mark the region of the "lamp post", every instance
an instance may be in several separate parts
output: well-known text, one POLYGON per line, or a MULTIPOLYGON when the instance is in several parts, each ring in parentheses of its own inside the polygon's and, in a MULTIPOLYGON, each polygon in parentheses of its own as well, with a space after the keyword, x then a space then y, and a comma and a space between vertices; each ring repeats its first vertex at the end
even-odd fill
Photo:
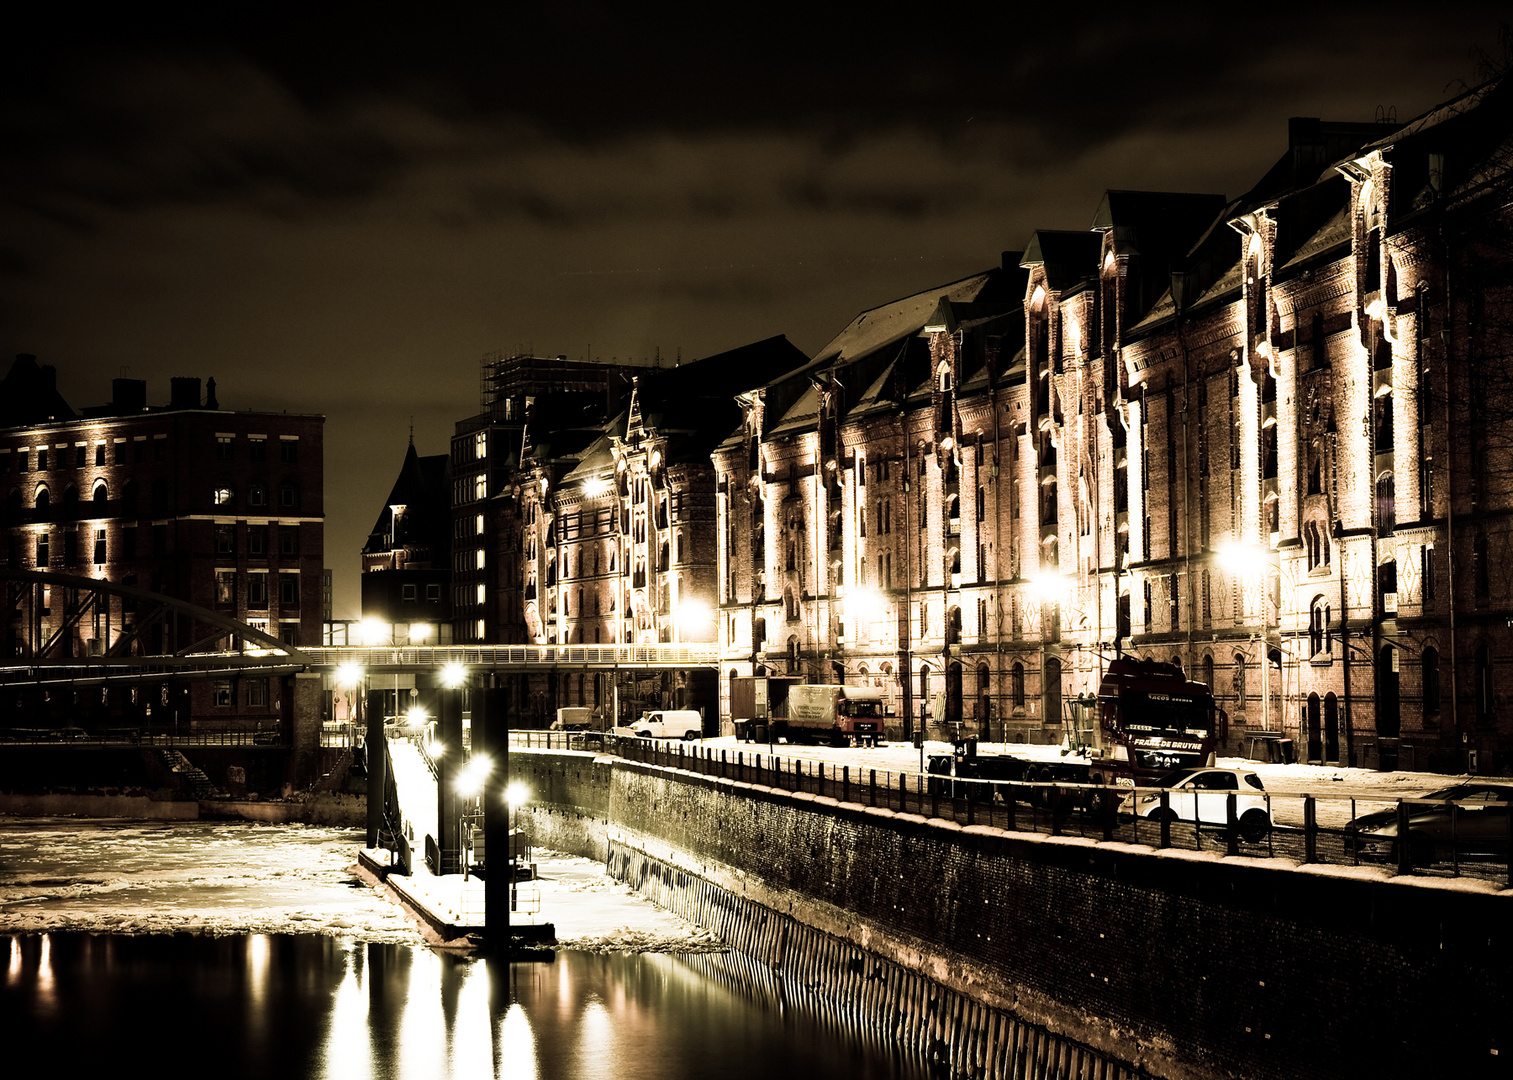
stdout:
POLYGON ((437 818, 440 849, 440 872, 446 872, 461 864, 465 872, 463 833, 454 825, 458 822, 460 810, 457 804, 456 781, 463 767, 463 758, 461 689, 468 677, 467 669, 459 663, 453 662, 445 665, 437 672, 436 711, 437 818))
POLYGON ((473 755, 459 772, 454 785, 455 791, 461 800, 456 809, 457 813, 459 846, 458 855, 464 879, 468 877, 468 863, 466 855, 469 834, 465 824, 470 809, 476 813, 478 800, 485 788, 486 782, 492 770, 492 762, 486 755, 473 755))
MULTIPOLYGON (((517 884, 517 868, 516 864, 517 850, 513 825, 513 814, 516 807, 524 805, 529 793, 524 783, 517 781, 507 784, 504 796, 506 811, 506 839, 507 847, 506 868, 509 884, 509 911, 516 910, 518 905, 517 884)), ((506 915, 506 927, 508 924, 508 915, 506 915)))

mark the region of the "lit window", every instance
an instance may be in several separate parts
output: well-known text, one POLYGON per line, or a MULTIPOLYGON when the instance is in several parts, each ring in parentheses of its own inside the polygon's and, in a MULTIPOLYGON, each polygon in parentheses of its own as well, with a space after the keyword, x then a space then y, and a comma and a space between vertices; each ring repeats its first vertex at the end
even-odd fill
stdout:
POLYGON ((228 486, 219 486, 214 491, 213 500, 216 506, 221 506, 231 505, 232 500, 232 489, 228 486))
POLYGON ((475 549, 475 569, 484 569, 485 565, 485 554, 484 549, 475 549))
POLYGON ((481 605, 481 604, 485 603, 485 588, 484 584, 480 583, 476 587, 476 603, 481 605))

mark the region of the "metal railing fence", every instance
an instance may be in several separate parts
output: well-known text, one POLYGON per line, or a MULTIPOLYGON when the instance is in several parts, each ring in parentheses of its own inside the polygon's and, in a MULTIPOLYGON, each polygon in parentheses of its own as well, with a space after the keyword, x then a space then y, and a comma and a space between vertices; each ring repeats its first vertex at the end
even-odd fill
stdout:
MULTIPOLYGON (((1260 858, 1340 865, 1380 865, 1402 874, 1473 877, 1513 885, 1513 817, 1506 802, 1486 802, 1473 809, 1427 799, 1238 791, 1202 796, 1216 801, 1199 807, 1194 796, 1161 789, 1088 784, 978 780, 911 771, 894 771, 701 744, 590 733, 588 752, 612 754, 631 761, 787 791, 803 792, 846 803, 1013 831, 1260 858), (1438 839, 1431 849, 1387 842, 1350 827, 1365 814, 1393 809, 1399 831, 1413 834, 1409 821, 1416 807, 1447 807, 1450 836, 1438 839), (1265 806, 1266 827, 1245 818, 1243 807, 1259 801, 1265 806), (1500 813, 1500 834, 1496 817, 1478 821, 1471 814, 1500 813), (1190 814, 1182 801, 1190 797, 1195 803, 1190 814)), ((584 749, 584 732, 515 731, 509 736, 512 746, 561 750, 584 749)))

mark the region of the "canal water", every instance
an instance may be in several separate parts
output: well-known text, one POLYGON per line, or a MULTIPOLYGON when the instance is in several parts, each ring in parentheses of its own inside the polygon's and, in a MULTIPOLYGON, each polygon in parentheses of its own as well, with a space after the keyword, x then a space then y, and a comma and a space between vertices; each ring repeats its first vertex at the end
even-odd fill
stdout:
POLYGON ((577 945, 543 962, 509 964, 430 948, 412 919, 354 874, 363 834, 346 829, 205 822, 173 823, 0 818, 0 1040, 13 1060, 36 1060, 60 1075, 118 1074, 147 1061, 149 1070, 263 1080, 270 1077, 558 1080, 826 1076, 911 1080, 927 1075, 921 1063, 823 1016, 808 1002, 790 1003, 769 970, 735 952, 707 951, 708 933, 656 909, 585 860, 561 861, 556 902, 577 945), (629 943, 662 951, 616 951, 629 943))
POLYGON ((42 1060, 61 1075, 109 1075, 141 1064, 238 1080, 273 1076, 413 1079, 501 1077, 513 1080, 668 1080, 714 1077, 726 1080, 803 1076, 923 1080, 924 1065, 753 991, 743 960, 735 954, 649 954, 562 952, 547 962, 518 963, 464 957, 426 948, 309 934, 135 935, 65 932, 0 936, 0 1030, 12 1055, 42 1060))

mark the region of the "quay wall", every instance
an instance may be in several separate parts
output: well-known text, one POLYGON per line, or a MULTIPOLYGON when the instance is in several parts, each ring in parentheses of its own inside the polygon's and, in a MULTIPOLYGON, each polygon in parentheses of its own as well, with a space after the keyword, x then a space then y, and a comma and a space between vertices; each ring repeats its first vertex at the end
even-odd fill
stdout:
MULTIPOLYGON (((964 1029, 939 1027, 926 1042, 937 1056, 956 1041, 983 1049, 1011 1017, 1136 1071, 1163 1078, 1505 1075, 1513 972, 1513 893, 1466 881, 1394 880, 1378 869, 1324 867, 1005 832, 591 754, 511 749, 511 776, 529 784, 531 805, 516 812, 536 844, 598 858, 638 886, 682 880, 681 892, 712 887, 729 900, 715 906, 746 932, 771 915, 823 936, 829 984, 844 999, 849 975, 879 963, 946 993, 915 995, 916 1008, 982 1016, 964 1029)), ((952 1071, 999 1076, 978 1054, 952 1071)))

